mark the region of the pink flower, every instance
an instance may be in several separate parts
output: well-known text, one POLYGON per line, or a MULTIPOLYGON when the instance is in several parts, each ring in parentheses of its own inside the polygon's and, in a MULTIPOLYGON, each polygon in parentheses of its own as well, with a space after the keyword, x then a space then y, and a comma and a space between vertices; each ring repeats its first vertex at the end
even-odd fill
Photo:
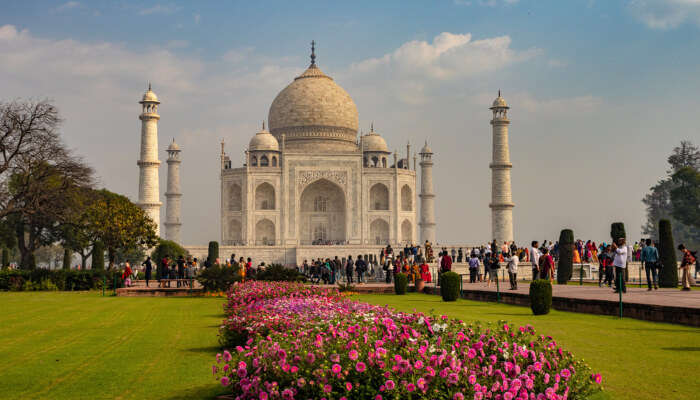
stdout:
POLYGON ((232 359, 232 355, 231 354, 228 350, 224 350, 223 355, 223 359, 227 362, 231 360, 232 359))
POLYGON ((358 362, 355 367, 358 372, 364 372, 366 370, 366 366, 365 363, 361 362, 358 362))
POLYGON ((334 364, 332 367, 332 372, 335 374, 337 374, 341 372, 342 368, 339 364, 334 364))
POLYGON ((464 400, 464 395, 460 392, 458 392, 453 395, 453 400, 464 400))
POLYGON ((230 381, 228 377, 224 376, 225 377, 222 377, 220 381, 221 383, 224 387, 229 385, 230 381))
POLYGON ((294 398, 294 394, 292 390, 290 389, 285 389, 284 391, 283 389, 282 395, 283 399, 288 400, 290 400, 294 398))
POLYGON ((374 399, 375 400, 383 400, 383 397, 379 394, 377 394, 374 399))
POLYGON ((472 374, 472 375, 469 376, 468 379, 469 384, 473 385, 475 384, 477 380, 476 376, 472 374))
POLYGON ((597 373, 596 374, 592 374, 591 378, 593 379, 595 383, 600 384, 601 384, 602 380, 602 378, 601 374, 597 373))
POLYGON ((414 364, 415 369, 422 369, 423 367, 423 362, 421 360, 417 360, 414 364))
POLYGON ((469 350, 467 355, 469 359, 472 359, 476 357, 477 353, 475 349, 471 348, 469 350))
POLYGON ((268 395, 267 392, 263 391, 262 390, 259 394, 259 399, 262 400, 266 400, 268 399, 268 395))
POLYGON ((534 369, 536 372, 540 372, 542 369, 542 364, 539 362, 535 362, 533 365, 534 369))
POLYGON ((309 352, 308 354, 307 352, 306 359, 307 363, 311 364, 314 363, 316 358, 313 352, 309 352))
POLYGON ((409 383, 406 385, 406 389, 410 392, 411 392, 415 391, 416 387, 413 383, 409 383))
POLYGON ((349 358, 354 361, 355 360, 357 360, 358 356, 358 352, 354 349, 352 349, 348 354, 349 358))
POLYGON ((325 393, 329 393, 333 390, 332 389, 331 385, 325 384, 327 385, 324 385, 323 390, 325 393))
POLYGON ((353 387, 352 383, 350 382, 346 382, 345 385, 345 387, 347 391, 351 391, 353 387))
POLYGON ((395 384, 393 380, 388 380, 385 382, 385 386, 387 390, 393 390, 395 388, 395 384))

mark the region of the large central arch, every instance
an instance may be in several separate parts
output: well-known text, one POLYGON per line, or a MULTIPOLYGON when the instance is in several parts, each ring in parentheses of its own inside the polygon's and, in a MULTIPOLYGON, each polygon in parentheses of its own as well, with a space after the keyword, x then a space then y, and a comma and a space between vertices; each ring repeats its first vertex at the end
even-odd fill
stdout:
POLYGON ((305 187, 300 198, 300 215, 301 219, 299 237, 304 244, 342 243, 346 242, 346 201, 344 192, 339 186, 326 179, 321 179, 305 187))

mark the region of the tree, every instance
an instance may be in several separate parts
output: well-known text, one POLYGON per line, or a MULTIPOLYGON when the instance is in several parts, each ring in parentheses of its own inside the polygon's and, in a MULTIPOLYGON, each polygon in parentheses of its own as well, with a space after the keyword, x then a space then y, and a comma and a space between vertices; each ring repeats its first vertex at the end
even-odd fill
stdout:
MULTIPOLYGON (((700 229, 684 223, 673 216, 673 207, 671 199, 671 191, 679 185, 668 175, 651 188, 649 193, 642 200, 646 207, 647 219, 642 228, 643 233, 653 238, 659 238, 658 224, 661 219, 668 219, 671 224, 672 233, 675 239, 695 247, 700 246, 700 229)), ((685 167, 689 167, 697 171, 700 167, 700 149, 689 141, 682 141, 680 145, 672 150, 672 154, 668 157, 669 169, 667 173, 672 176, 685 167)))
POLYGON ((676 171, 672 176, 672 180, 676 187, 672 189, 670 193, 673 217, 684 224, 700 229, 700 172, 690 167, 684 167, 676 171))
POLYGON ((16 101, 12 102, 0 102, 0 218, 4 218, 10 214, 32 212, 36 204, 25 200, 27 194, 25 190, 11 190, 9 184, 12 176, 20 175, 29 176, 26 172, 33 171, 37 162, 57 158, 64 158, 69 154, 59 139, 58 129, 62 122, 57 109, 47 101, 16 101))
POLYGON ((670 221, 666 219, 659 220, 659 231, 660 235, 659 248, 658 248, 660 257, 661 269, 659 279, 659 287, 676 288, 678 284, 678 269, 676 257, 674 241, 670 221))
POLYGON ((566 284, 571 279, 573 271, 573 261, 574 239, 573 231, 569 229, 565 229, 561 231, 559 241, 559 256, 557 272, 557 282, 560 284, 566 284))
POLYGON ((150 248, 156 245, 158 239, 155 224, 142 209, 137 206, 124 196, 103 189, 96 192, 96 198, 85 212, 88 223, 86 227, 103 246, 107 251, 109 263, 108 270, 114 266, 118 251, 124 251, 140 247, 145 248, 150 248))

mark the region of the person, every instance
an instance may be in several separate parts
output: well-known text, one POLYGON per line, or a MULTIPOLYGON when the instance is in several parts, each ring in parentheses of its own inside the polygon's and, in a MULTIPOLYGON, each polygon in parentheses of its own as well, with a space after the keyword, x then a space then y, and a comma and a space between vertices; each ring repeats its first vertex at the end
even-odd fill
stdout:
POLYGON ((178 279, 177 283, 177 287, 181 287, 181 282, 185 277, 185 270, 184 272, 185 262, 184 258, 181 254, 178 258, 177 263, 177 279, 178 279))
POLYGON ((477 259, 476 253, 472 252, 471 257, 469 261, 470 283, 475 283, 476 281, 479 270, 480 263, 478 257, 477 259))
POLYGON ((613 265, 615 269, 615 293, 620 293, 618 292, 626 293, 626 285, 624 277, 624 272, 626 268, 628 252, 628 248, 625 243, 625 238, 618 238, 617 243, 613 242, 612 248, 614 255, 613 265))
POLYGON ((648 291, 652 291, 652 282, 653 284, 653 289, 658 290, 657 280, 658 282, 658 273, 657 275, 659 256, 658 249, 654 245, 651 239, 646 239, 645 244, 646 244, 641 251, 640 260, 644 265, 648 287, 648 291))
MULTIPOLYGON (((498 286, 498 271, 500 268, 500 255, 496 252, 491 252, 488 267, 488 273, 487 286, 488 288, 493 280, 498 286)), ((485 266, 486 268, 486 263, 485 266)))
POLYGON ((532 241, 530 251, 530 258, 532 270, 532 281, 536 280, 540 278, 539 259, 541 255, 539 249, 539 245, 538 241, 532 241))
POLYGON ((697 260, 695 254, 686 248, 683 244, 679 244, 678 250, 682 252, 683 256, 680 267, 682 287, 681 291, 690 291, 690 269, 691 265, 695 264, 697 260))
POLYGON ((517 272, 519 260, 517 254, 513 253, 508 259, 507 267, 511 286, 510 290, 517 290, 517 272))
POLYGON ((598 257, 599 269, 599 287, 602 287, 603 284, 608 284, 608 269, 611 269, 613 259, 612 258, 607 251, 603 250, 598 257))
POLYGON ((453 249, 452 247, 451 252, 451 258, 453 262, 456 262, 457 258, 457 252, 454 247, 453 249))
POLYGON ((159 270, 157 271, 158 275, 159 283, 159 287, 164 287, 164 283, 166 283, 161 280, 165 280, 169 279, 169 263, 168 256, 166 255, 165 254, 161 261, 159 270))
POLYGON ((348 258, 346 265, 346 275, 347 283, 353 283, 354 262, 351 255, 349 255, 348 258))
POLYGON ((420 271, 420 275, 422 280, 427 283, 431 283, 432 279, 429 268, 429 266, 424 258, 421 259, 420 271))
POLYGON ((384 270, 386 275, 385 278, 385 283, 390 284, 392 280, 392 277, 394 273, 394 266, 391 258, 390 257, 386 257, 384 263, 384 270))
POLYGON ((358 283, 363 283, 364 281, 364 274, 367 268, 366 262, 362 259, 362 255, 358 255, 355 264, 358 283))
POLYGON ((451 271, 452 267, 452 259, 449 254, 445 251, 444 250, 440 263, 441 269, 441 273, 443 273, 451 271))
POLYGON ((124 272, 122 274, 122 278, 126 287, 130 287, 131 285, 131 279, 132 271, 130 267, 130 263, 129 260, 126 260, 124 272))
POLYGON ((149 255, 142 265, 144 268, 144 272, 145 276, 146 286, 149 287, 149 281, 151 280, 152 266, 151 258, 149 255))
POLYGON ((540 279, 543 279, 553 281, 554 273, 554 262, 548 248, 543 248, 541 254, 539 257, 539 271, 540 279))

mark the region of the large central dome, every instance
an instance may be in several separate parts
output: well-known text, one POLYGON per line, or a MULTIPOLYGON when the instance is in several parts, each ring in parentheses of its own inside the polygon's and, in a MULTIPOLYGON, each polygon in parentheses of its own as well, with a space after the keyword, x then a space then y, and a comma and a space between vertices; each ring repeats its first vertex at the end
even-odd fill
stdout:
POLYGON ((358 114, 356 105, 347 92, 316 66, 314 61, 315 57, 312 53, 312 65, 279 93, 272 103, 269 112, 268 119, 270 131, 281 143, 281 135, 285 134, 285 145, 288 150, 341 151, 357 151, 356 139, 358 128, 358 114))

